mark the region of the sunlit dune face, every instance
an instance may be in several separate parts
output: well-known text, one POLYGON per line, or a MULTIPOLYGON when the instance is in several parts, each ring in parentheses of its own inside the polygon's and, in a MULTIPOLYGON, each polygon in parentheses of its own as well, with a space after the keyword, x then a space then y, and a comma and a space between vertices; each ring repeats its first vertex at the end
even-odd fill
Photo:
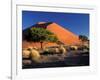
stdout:
POLYGON ((65 29, 57 24, 55 23, 51 23, 53 24, 48 25, 47 29, 54 33, 58 38, 59 40, 65 44, 69 44, 67 45, 74 44, 72 45, 76 44, 79 44, 80 42, 78 36, 74 34, 66 29, 65 29))

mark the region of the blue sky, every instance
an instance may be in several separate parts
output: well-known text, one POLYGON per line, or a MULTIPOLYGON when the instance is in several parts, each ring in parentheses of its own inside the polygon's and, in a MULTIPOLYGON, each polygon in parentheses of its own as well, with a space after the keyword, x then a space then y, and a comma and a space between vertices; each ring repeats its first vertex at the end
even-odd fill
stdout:
POLYGON ((75 34, 78 35, 87 35, 85 36, 89 37, 89 14, 77 13, 63 13, 49 12, 44 12, 38 11, 40 12, 34 11, 22 11, 22 28, 23 30, 39 22, 54 22, 69 30, 75 34))

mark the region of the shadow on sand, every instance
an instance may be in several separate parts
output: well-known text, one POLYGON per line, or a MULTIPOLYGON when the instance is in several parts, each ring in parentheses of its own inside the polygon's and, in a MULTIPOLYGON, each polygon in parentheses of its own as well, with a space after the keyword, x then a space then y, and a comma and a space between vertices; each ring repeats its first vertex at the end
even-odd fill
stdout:
POLYGON ((23 65, 23 67, 21 68, 25 69, 38 68, 44 68, 57 67, 67 67, 80 66, 89 66, 89 52, 85 52, 87 53, 84 53, 72 56, 73 55, 69 56, 67 56, 63 59, 65 60, 61 60, 52 62, 38 63, 31 61, 33 62, 29 65, 23 65))

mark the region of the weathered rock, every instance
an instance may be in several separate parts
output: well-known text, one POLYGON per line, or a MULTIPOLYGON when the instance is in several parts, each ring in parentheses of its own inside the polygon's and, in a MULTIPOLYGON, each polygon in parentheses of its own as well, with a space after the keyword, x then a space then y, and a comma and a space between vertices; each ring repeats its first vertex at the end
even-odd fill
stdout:
POLYGON ((55 48, 55 52, 58 53, 59 53, 59 49, 57 48, 55 48))
POLYGON ((33 62, 30 60, 24 60, 22 61, 23 65, 29 65, 33 62))
POLYGON ((78 50, 78 47, 76 46, 72 46, 70 47, 76 50, 78 50))
POLYGON ((66 49, 62 46, 59 47, 59 52, 65 55, 67 53, 66 49))
POLYGON ((30 51, 26 49, 23 49, 22 52, 22 57, 25 58, 29 58, 30 56, 30 51))
POLYGON ((39 51, 35 50, 36 49, 31 49, 31 57, 33 61, 39 62, 40 56, 41 58, 39 51))

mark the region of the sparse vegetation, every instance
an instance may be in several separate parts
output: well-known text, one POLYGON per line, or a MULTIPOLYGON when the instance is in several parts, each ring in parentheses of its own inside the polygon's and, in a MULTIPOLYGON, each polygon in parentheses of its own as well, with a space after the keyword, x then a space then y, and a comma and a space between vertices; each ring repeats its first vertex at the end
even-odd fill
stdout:
POLYGON ((58 38, 55 36, 57 35, 55 35, 51 32, 50 31, 43 28, 37 28, 33 27, 32 29, 31 27, 29 34, 30 32, 31 37, 30 38, 31 41, 36 42, 40 42, 41 46, 41 49, 43 49, 43 43, 46 42, 57 42, 58 38))
POLYGON ((89 41, 88 37, 84 35, 79 35, 79 40, 81 40, 82 44, 83 46, 84 44, 84 42, 89 41))

